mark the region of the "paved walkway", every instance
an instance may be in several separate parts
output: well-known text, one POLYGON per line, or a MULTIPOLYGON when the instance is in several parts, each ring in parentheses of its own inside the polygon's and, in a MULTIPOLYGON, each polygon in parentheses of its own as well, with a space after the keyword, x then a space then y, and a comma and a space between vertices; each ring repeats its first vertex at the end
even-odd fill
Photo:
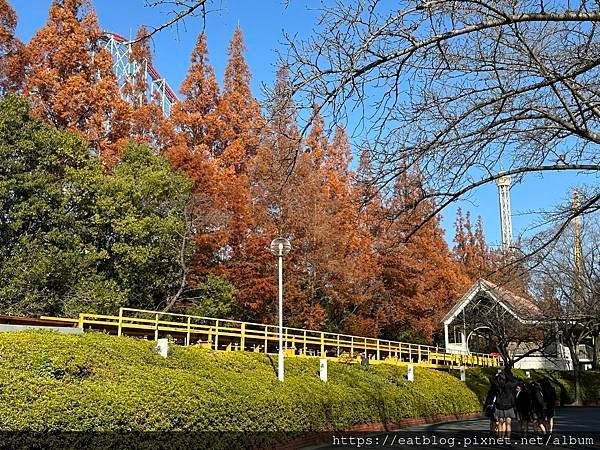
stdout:
POLYGON ((530 449, 543 448, 548 449, 565 448, 576 449, 593 448, 600 449, 600 407, 564 407, 556 410, 555 423, 555 433, 550 437, 537 435, 530 432, 526 437, 519 432, 518 425, 513 427, 513 432, 510 442, 492 442, 489 430, 489 422, 485 419, 475 419, 437 424, 422 425, 391 432, 369 434, 349 433, 345 441, 338 440, 335 445, 326 445, 319 448, 324 449, 357 448, 366 449, 387 448, 408 449, 437 448, 441 449, 456 448, 479 448, 486 449, 493 448, 530 449), (352 441, 348 439, 352 436, 356 438, 352 441), (365 439, 370 438, 370 442, 365 439))

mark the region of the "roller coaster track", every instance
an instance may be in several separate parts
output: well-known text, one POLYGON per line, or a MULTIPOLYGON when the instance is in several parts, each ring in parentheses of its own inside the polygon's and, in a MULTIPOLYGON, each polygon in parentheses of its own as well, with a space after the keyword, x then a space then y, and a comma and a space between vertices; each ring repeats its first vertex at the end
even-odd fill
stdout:
MULTIPOLYGON (((66 318, 42 317, 42 319, 80 328, 86 331, 100 331, 119 336, 129 336, 152 340, 168 337, 175 343, 187 346, 193 345, 220 351, 250 351, 267 354, 278 354, 278 327, 274 325, 253 323, 222 319, 125 308, 120 308, 118 316, 102 315, 82 313, 78 318, 66 318)), ((333 333, 288 327, 283 328, 284 353, 288 357, 309 356, 332 359, 349 363, 359 363, 367 360, 371 363, 412 364, 436 368, 445 368, 467 366, 499 366, 499 360, 491 355, 479 353, 461 354, 449 353, 442 347, 438 347, 358 336, 333 333)))
POLYGON ((130 59, 132 43, 116 33, 104 32, 100 39, 102 46, 111 54, 113 61, 113 69, 122 92, 126 84, 131 81, 141 72, 143 72, 147 87, 146 97, 148 102, 155 102, 160 106, 165 117, 169 115, 173 104, 179 99, 166 81, 149 61, 133 61, 130 59))

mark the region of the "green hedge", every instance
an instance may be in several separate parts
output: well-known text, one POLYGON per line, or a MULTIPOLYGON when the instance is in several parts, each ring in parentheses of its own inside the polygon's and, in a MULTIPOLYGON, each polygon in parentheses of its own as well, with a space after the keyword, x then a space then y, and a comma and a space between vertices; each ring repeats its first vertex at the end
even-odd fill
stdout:
MULTIPOLYGON (((555 387, 560 400, 561 404, 569 404, 575 402, 574 388, 574 376, 573 372, 556 371, 548 370, 530 370, 531 380, 538 379, 545 376, 550 379, 555 387)), ((497 372, 497 368, 470 368, 466 370, 466 384, 477 396, 481 404, 485 399, 489 387, 489 377, 493 375, 497 372)), ((583 402, 596 402, 600 401, 600 372, 596 371, 584 371, 582 375, 581 389, 583 402)), ((513 369, 513 374, 518 378, 527 381, 526 370, 513 369)), ((459 378, 459 372, 454 370, 450 372, 456 377, 459 378)))
POLYGON ((416 368, 414 384, 406 381, 406 368, 387 365, 361 366, 329 363, 329 383, 322 383, 318 378, 318 358, 292 358, 286 360, 286 381, 282 384, 276 380, 276 360, 260 354, 245 352, 216 352, 198 348, 173 346, 170 358, 164 359, 152 351, 153 342, 124 337, 118 338, 96 333, 81 335, 63 335, 51 332, 30 331, 15 333, 0 333, 0 430, 56 431, 145 431, 149 430, 190 431, 194 430, 297 432, 346 429, 356 424, 372 422, 393 422, 404 418, 442 413, 460 413, 480 410, 477 397, 455 377, 443 372, 416 368))

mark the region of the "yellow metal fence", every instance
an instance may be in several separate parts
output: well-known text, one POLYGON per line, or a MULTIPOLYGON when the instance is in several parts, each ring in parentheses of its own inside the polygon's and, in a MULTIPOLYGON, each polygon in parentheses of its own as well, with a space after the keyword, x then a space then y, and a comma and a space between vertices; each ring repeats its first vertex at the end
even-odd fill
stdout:
MULTIPOLYGON (((237 350, 253 351, 270 354, 276 354, 278 350, 278 326, 263 324, 127 308, 121 308, 118 316, 81 313, 77 324, 84 329, 101 329, 113 334, 142 337, 155 340, 161 337, 170 337, 177 343, 184 345, 198 345, 216 350, 232 351, 237 350)), ((366 358, 372 363, 385 362, 398 364, 411 363, 436 367, 443 366, 499 366, 498 359, 490 355, 478 353, 464 354, 456 354, 446 353, 445 348, 365 337, 284 327, 283 332, 283 343, 286 356, 316 356, 336 359, 350 362, 361 361, 366 358)))

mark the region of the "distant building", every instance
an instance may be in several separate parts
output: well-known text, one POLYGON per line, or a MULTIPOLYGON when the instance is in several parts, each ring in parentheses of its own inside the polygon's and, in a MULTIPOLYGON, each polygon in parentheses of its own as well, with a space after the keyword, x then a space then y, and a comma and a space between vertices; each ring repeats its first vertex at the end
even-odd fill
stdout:
MULTIPOLYGON (((494 351, 489 348, 481 348, 481 346, 489 345, 483 337, 490 328, 489 324, 495 320, 502 320, 504 316, 508 327, 512 322, 516 327, 520 324, 536 326, 543 324, 542 312, 536 304, 530 300, 519 296, 486 280, 479 279, 443 318, 446 351, 450 353, 468 354, 472 351, 494 351)), ((561 341, 560 333, 556 333, 552 343, 541 351, 535 351, 521 359, 515 364, 515 368, 526 369, 541 369, 572 370, 572 362, 569 349, 561 341)), ((516 358, 534 349, 537 345, 532 342, 513 342, 509 344, 509 353, 516 358)), ((591 368, 593 353, 593 345, 581 344, 579 350, 579 359, 585 368, 591 368)))

